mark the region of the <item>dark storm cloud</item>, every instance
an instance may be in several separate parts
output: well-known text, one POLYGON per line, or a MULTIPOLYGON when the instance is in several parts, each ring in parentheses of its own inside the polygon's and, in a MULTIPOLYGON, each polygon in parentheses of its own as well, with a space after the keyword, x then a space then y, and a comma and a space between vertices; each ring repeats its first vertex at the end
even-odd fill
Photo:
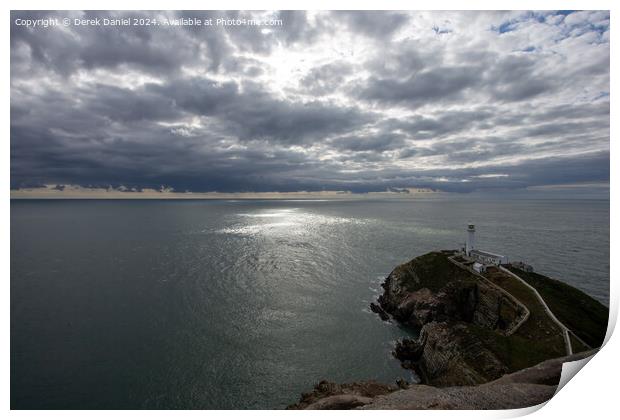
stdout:
POLYGON ((489 70, 487 76, 487 82, 494 98, 501 101, 520 101, 531 98, 554 89, 556 83, 556 79, 541 73, 537 73, 536 59, 527 55, 520 54, 506 57, 502 59, 489 70))
POLYGON ((387 79, 393 78, 398 79, 402 79, 410 76, 430 66, 437 66, 442 64, 438 61, 442 56, 435 51, 431 51, 421 48, 417 45, 408 41, 393 41, 393 48, 387 49, 383 49, 381 55, 370 57, 364 66, 373 74, 381 75, 382 78, 387 79))
POLYGON ((557 156, 541 159, 535 159, 512 165, 497 165, 471 171, 456 170, 446 174, 457 179, 469 179, 465 186, 456 186, 455 191, 463 189, 472 190, 484 187, 491 188, 520 188, 535 185, 566 184, 605 180, 609 178, 609 153, 592 153, 579 156, 557 156), (488 174, 500 174, 508 176, 481 178, 474 177, 488 174))
POLYGON ((63 144, 62 140, 48 131, 30 131, 19 128, 13 128, 10 135, 27 140, 24 144, 12 149, 12 173, 17 180, 28 174, 29 183, 21 183, 14 186, 26 186, 33 183, 42 184, 52 179, 61 184, 75 184, 76 173, 80 178, 80 185, 143 187, 157 188, 161 185, 172 185, 176 190, 205 191, 215 190, 224 191, 247 190, 266 191, 273 187, 274 182, 286 183, 277 176, 288 171, 312 166, 302 154, 291 152, 270 153, 268 148, 260 147, 234 151, 213 147, 208 154, 197 153, 204 140, 188 139, 179 140, 164 130, 152 130, 145 134, 141 141, 131 140, 121 137, 102 139, 82 138, 77 140, 82 144, 69 146, 63 144))
MULTIPOLYGON (((81 69, 93 69, 100 68, 115 69, 123 65, 136 67, 145 72, 158 75, 174 72, 183 66, 196 64, 207 70, 216 71, 230 59, 239 60, 233 56, 234 50, 268 53, 281 38, 289 42, 311 35, 309 30, 304 30, 304 12, 293 12, 285 14, 290 20, 285 27, 277 27, 267 34, 254 26, 241 26, 233 30, 207 30, 203 27, 184 26, 180 27, 125 26, 115 27, 72 27, 71 31, 56 30, 52 28, 41 30, 11 25, 11 43, 12 51, 24 46, 28 48, 31 59, 65 76, 81 69)), ((132 18, 151 19, 163 17, 171 20, 181 18, 222 19, 252 19, 248 12, 235 11, 169 12, 110 12, 86 11, 82 12, 12 12, 12 19, 56 17, 60 19, 65 17, 85 19, 102 18, 132 18)), ((19 56, 13 56, 14 60, 19 60, 19 56)))
POLYGON ((367 171, 365 177, 358 174, 347 175, 337 174, 324 174, 326 178, 330 175, 334 178, 325 179, 324 183, 333 188, 356 183, 352 190, 357 192, 374 191, 381 191, 390 187, 405 188, 413 185, 453 192, 467 192, 486 188, 499 189, 522 188, 534 185, 562 184, 600 181, 609 177, 609 153, 594 153, 576 157, 563 157, 559 156, 542 159, 536 159, 513 165, 496 165, 483 168, 465 169, 415 170, 395 170, 389 171, 371 170, 367 171), (364 182, 359 183, 361 177, 364 182), (495 173, 502 176, 493 176, 495 173))
POLYGON ((284 41, 286 45, 292 45, 297 43, 306 44, 314 42, 319 35, 323 32, 330 32, 334 29, 323 25, 321 21, 313 25, 309 22, 306 11, 297 11, 289 10, 287 11, 280 11, 277 17, 283 21, 283 27, 274 27, 274 32, 284 41))
POLYGON ((462 97, 465 90, 473 88, 481 81, 480 76, 482 69, 475 66, 459 66, 455 67, 438 67, 415 74, 405 80, 387 79, 372 77, 365 82, 365 86, 360 89, 360 97, 365 100, 399 104, 413 108, 446 100, 450 100, 462 97))
POLYGON ((268 140, 289 144, 313 143, 324 139, 328 136, 334 135, 360 127, 372 120, 373 116, 370 112, 363 112, 354 107, 344 107, 316 101, 302 103, 277 99, 254 84, 248 84, 241 87, 232 82, 222 84, 206 79, 178 80, 163 86, 149 86, 152 90, 158 92, 162 98, 172 98, 179 108, 196 115, 218 117, 227 129, 241 140, 268 140))
POLYGON ((105 117, 111 120, 126 123, 144 120, 151 121, 164 121, 177 119, 181 114, 177 108, 172 98, 155 94, 151 91, 142 89, 134 90, 108 86, 104 85, 95 85, 89 90, 82 93, 81 97, 87 101, 86 105, 87 111, 97 115, 105 117))
POLYGON ((372 151, 379 152, 401 148, 405 144, 403 140, 405 136, 389 133, 381 133, 379 134, 368 134, 356 136, 347 136, 334 139, 331 143, 336 149, 348 151, 372 151))
MULTIPOLYGON (((495 101, 508 102, 517 102, 533 98, 544 93, 550 93, 557 87, 558 81, 555 76, 537 73, 536 61, 532 58, 519 55, 502 58, 484 53, 484 60, 474 65, 460 66, 440 66, 424 67, 419 63, 421 70, 404 78, 398 74, 390 78, 371 77, 356 87, 360 98, 364 100, 403 105, 413 108, 439 102, 444 103, 453 103, 462 99, 464 95, 486 94, 495 101)), ((396 68, 407 70, 411 68, 406 66, 396 68)))
MULTIPOLYGON (((97 68, 114 69, 122 65, 135 66, 146 72, 157 74, 174 70, 183 62, 194 60, 203 45, 207 46, 213 58, 209 60, 209 65, 213 65, 213 60, 218 54, 213 52, 221 47, 213 39, 201 40, 187 36, 183 31, 164 28, 158 31, 154 31, 145 26, 138 26, 111 28, 107 27, 75 27, 70 31, 59 30, 54 28, 36 29, 12 25, 11 30, 11 47, 13 51, 26 46, 30 53, 30 58, 45 68, 66 76, 81 69, 93 69, 97 68)), ((49 13, 40 11, 36 16, 65 18, 70 15, 70 19, 105 17, 111 18, 124 17, 150 17, 146 15, 128 12, 75 12, 71 13, 59 12, 49 13)), ((31 12, 18 12, 12 14, 13 20, 20 17, 33 19, 31 12)))
POLYGON ((520 188, 536 185, 609 181, 609 14, 604 12, 575 12, 568 18, 554 14, 500 13, 310 12, 296 11, 274 12, 34 12, 11 12, 11 187, 43 185, 122 186, 136 190, 169 186, 178 191, 285 191, 333 189, 360 192, 419 186, 466 192, 482 188, 520 188), (16 18, 36 19, 52 17, 97 17, 282 19, 282 26, 196 27, 106 27, 30 28, 14 24, 16 18), (492 30, 510 21, 509 31, 492 30))
POLYGON ((353 66, 346 62, 342 61, 327 64, 314 68, 299 81, 302 88, 315 95, 323 95, 334 91, 344 84, 346 77, 350 75, 353 71, 353 66))
POLYGON ((404 14, 396 12, 384 11, 344 11, 332 13, 334 17, 347 23, 350 28, 354 31, 361 34, 382 39, 389 38, 405 24, 409 21, 408 17, 404 14))
POLYGON ((473 127, 485 127, 485 125, 494 115, 491 110, 485 109, 465 111, 451 111, 440 113, 433 117, 418 116, 407 120, 387 119, 380 124, 387 129, 391 128, 400 130, 408 134, 413 140, 417 139, 421 140, 426 139, 440 138, 448 134, 460 132, 473 127))

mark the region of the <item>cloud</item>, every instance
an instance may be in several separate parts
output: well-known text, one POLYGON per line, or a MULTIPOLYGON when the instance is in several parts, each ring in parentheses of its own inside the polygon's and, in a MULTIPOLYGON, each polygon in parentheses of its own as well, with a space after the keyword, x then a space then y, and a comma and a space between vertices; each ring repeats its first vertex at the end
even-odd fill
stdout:
POLYGON ((14 11, 11 15, 11 188, 47 185, 69 185, 158 190, 162 185, 178 191, 262 192, 267 191, 380 191, 418 186, 456 191, 609 181, 609 12, 321 12, 317 11, 85 12, 14 11), (17 18, 38 19, 46 18, 131 17, 151 19, 210 18, 281 21, 277 26, 75 27, 32 28, 14 24, 17 18))
POLYGON ((361 90, 360 98, 367 100, 400 104, 413 108, 432 103, 460 98, 466 89, 474 87, 479 81, 478 75, 481 69, 471 66, 461 66, 459 67, 441 67, 419 73, 401 81, 390 79, 372 78, 366 82, 367 86, 361 90))
POLYGON ((369 133, 364 135, 354 136, 347 136, 334 139, 330 144, 337 149, 347 151, 370 151, 379 152, 401 148, 404 144, 403 137, 402 135, 387 133, 374 134, 369 133))
POLYGON ((544 93, 548 93, 554 89, 556 84, 556 80, 555 76, 548 76, 541 71, 537 72, 538 68, 536 58, 532 57, 528 54, 513 54, 501 59, 493 66, 488 71, 487 78, 485 82, 492 92, 492 96, 495 100, 512 102, 516 101, 520 101, 533 98, 544 93))
POLYGON ((312 68, 309 73, 302 78, 299 83, 302 89, 307 91, 311 94, 316 95, 323 95, 328 94, 337 90, 344 84, 347 78, 354 70, 353 66, 345 61, 328 63, 318 67, 312 68))
POLYGON ((238 140, 243 141, 259 140, 290 144, 302 144, 318 142, 328 137, 362 126, 371 120, 372 114, 351 106, 346 107, 318 101, 300 102, 275 98, 258 86, 251 83, 241 86, 233 82, 221 83, 202 78, 195 79, 178 80, 162 85, 149 85, 149 89, 159 94, 161 98, 171 98, 177 108, 196 116, 216 118, 226 133, 235 135, 238 140))
POLYGON ((408 16, 402 13, 386 11, 341 11, 332 13, 335 19, 344 21, 353 31, 367 36, 382 39, 390 38, 396 32, 409 21, 408 16))

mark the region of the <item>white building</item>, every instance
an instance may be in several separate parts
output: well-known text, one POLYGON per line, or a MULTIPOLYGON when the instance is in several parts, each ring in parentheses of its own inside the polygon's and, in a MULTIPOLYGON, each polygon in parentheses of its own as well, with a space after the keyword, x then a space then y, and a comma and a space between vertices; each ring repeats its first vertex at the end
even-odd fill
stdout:
POLYGON ((465 251, 467 253, 465 254, 469 256, 471 251, 475 249, 475 225, 473 224, 469 224, 468 226, 467 233, 467 237, 465 251))
POLYGON ((482 273, 486 271, 486 267, 482 264, 478 262, 475 262, 472 267, 474 271, 475 271, 478 273, 482 273))
POLYGON ((497 266, 501 264, 506 264, 508 261, 507 257, 489 252, 480 250, 472 250, 470 253, 470 257, 483 264, 488 265, 495 265, 497 266))
MULTIPOLYGON (((509 263, 507 257, 502 255, 476 249, 475 242, 475 224, 468 224, 467 233, 467 239, 465 247, 465 254, 477 263, 484 265, 497 265, 509 263)), ((482 272, 477 270, 475 271, 482 272)))

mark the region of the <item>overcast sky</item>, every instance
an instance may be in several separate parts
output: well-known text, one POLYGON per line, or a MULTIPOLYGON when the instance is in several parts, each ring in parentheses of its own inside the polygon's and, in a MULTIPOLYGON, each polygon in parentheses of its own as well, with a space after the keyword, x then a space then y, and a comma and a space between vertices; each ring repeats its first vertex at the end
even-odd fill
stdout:
POLYGON ((11 21, 11 188, 53 184, 147 188, 170 187, 177 191, 254 191, 345 190, 361 192, 407 187, 430 187, 448 191, 609 182, 609 12, 332 12, 243 12, 87 13, 12 12, 11 21), (282 20, 282 27, 68 27, 28 28, 15 24, 16 19, 93 17, 216 18, 224 16, 282 20))

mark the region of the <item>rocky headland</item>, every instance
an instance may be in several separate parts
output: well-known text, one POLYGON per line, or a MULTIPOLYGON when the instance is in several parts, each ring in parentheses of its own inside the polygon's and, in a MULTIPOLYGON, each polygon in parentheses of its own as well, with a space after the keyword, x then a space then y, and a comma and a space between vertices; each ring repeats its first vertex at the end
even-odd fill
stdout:
POLYGON ((391 409, 456 408, 466 409, 515 408, 536 405, 551 398, 559 381, 562 362, 588 357, 603 343, 607 325, 608 309, 597 301, 575 288, 536 273, 527 273, 509 265, 502 268, 490 267, 484 275, 474 273, 452 250, 425 254, 395 268, 382 284, 383 293, 370 308, 386 321, 391 319, 419 332, 416 338, 404 338, 396 344, 393 354, 405 368, 414 370, 421 379, 421 384, 410 385, 401 381, 396 385, 386 385, 371 381, 340 385, 322 380, 311 392, 302 395, 300 402, 289 407, 310 409, 381 408, 391 409))

